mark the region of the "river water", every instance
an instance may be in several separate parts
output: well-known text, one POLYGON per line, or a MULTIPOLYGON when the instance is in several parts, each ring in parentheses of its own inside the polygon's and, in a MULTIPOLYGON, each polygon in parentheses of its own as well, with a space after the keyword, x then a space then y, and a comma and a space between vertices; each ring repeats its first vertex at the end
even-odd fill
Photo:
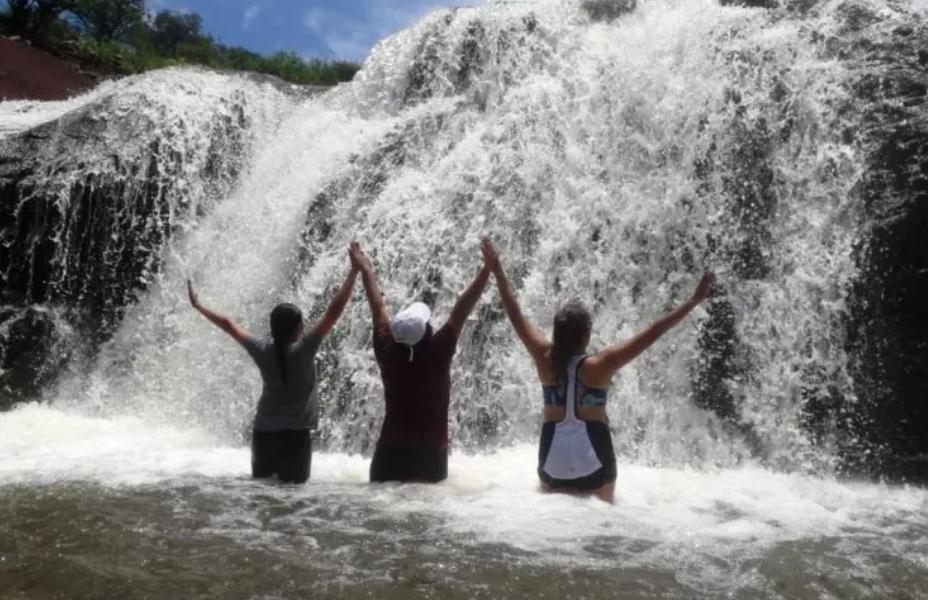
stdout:
POLYGON ((653 468, 620 461, 617 504, 536 493, 535 447, 523 444, 481 455, 454 454, 448 480, 440 485, 369 485, 367 458, 326 452, 314 456, 312 482, 302 487, 271 485, 249 479, 247 448, 221 445, 199 432, 152 426, 136 419, 95 419, 66 414, 47 407, 27 406, 0 419, 2 535, 0 539, 0 585, 4 598, 298 598, 412 597, 431 598, 678 598, 711 597, 762 598, 923 598, 928 587, 928 494, 926 490, 776 473, 749 464, 736 469, 653 468))
MULTIPOLYGON (((0 598, 654 598, 928 598, 928 490, 856 480, 840 475, 841 453, 865 443, 835 420, 809 426, 808 391, 818 385, 855 402, 853 365, 845 350, 847 300, 858 272, 854 257, 864 216, 856 190, 868 150, 853 134, 866 107, 852 92, 857 64, 834 49, 866 25, 879 35, 915 18, 900 2, 822 2, 807 15, 725 7, 711 0, 651 0, 613 21, 594 18, 582 2, 542 0, 439 12, 378 45, 354 82, 313 98, 233 75, 177 68, 115 82, 66 103, 0 103, 0 138, 61 117, 113 124, 106 146, 48 170, 48 188, 67 190, 70 181, 132 161, 145 134, 174 150, 162 226, 171 233, 144 285, 102 347, 85 344, 75 325, 70 368, 35 401, 0 414, 0 598), (248 430, 260 384, 244 353, 186 306, 183 281, 193 275, 203 299, 263 335, 270 306, 288 299, 317 314, 347 270, 346 243, 359 238, 372 256, 393 311, 426 290, 435 296, 439 323, 478 265, 477 240, 488 233, 500 244, 527 314, 546 330, 559 302, 580 296, 595 314, 594 347, 624 338, 688 294, 704 267, 720 273, 719 295, 615 379, 609 409, 619 460, 617 503, 537 494, 535 470, 540 396, 529 359, 509 329, 490 288, 461 339, 454 367, 449 480, 437 486, 367 484, 368 460, 384 409, 370 345, 369 313, 359 293, 320 352, 321 420, 311 482, 300 488, 249 480, 248 430), (242 131, 227 151, 241 153, 244 166, 227 191, 213 197, 202 173, 209 171, 217 114, 242 131), (158 125, 154 134, 118 127, 134 114, 158 125), (720 321, 733 344, 727 351, 711 344, 720 321)), ((150 218, 115 196, 111 208, 128 223, 150 218)), ((114 231, 113 248, 137 242, 114 231)))

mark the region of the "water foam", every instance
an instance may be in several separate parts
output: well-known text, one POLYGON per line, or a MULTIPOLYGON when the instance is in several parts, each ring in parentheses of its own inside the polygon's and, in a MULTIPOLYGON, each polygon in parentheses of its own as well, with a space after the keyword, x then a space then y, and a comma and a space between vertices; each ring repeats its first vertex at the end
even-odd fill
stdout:
MULTIPOLYGON (((912 487, 850 482, 793 474, 778 474, 756 466, 708 470, 653 468, 620 462, 616 504, 611 506, 598 500, 539 494, 534 473, 535 447, 520 445, 486 454, 452 454, 447 481, 439 485, 367 484, 368 460, 358 455, 315 453, 312 482, 303 487, 255 485, 249 480, 247 448, 218 446, 215 438, 201 432, 154 426, 135 418, 97 418, 75 415, 48 406, 30 405, 0 416, 0 485, 56 485, 70 481, 98 483, 108 487, 147 486, 186 488, 193 485, 215 495, 270 495, 296 507, 304 504, 314 511, 319 504, 303 500, 337 498, 337 502, 399 522, 422 516, 435 518, 436 534, 479 544, 502 544, 536 555, 539 561, 609 566, 617 560, 649 563, 670 560, 685 548, 731 559, 738 553, 762 554, 778 543, 835 538, 883 538, 903 555, 912 557, 911 532, 924 527, 923 517, 928 511, 928 491, 912 487), (636 539, 649 550, 630 552, 625 546, 636 539)), ((333 528, 350 527, 351 523, 330 523, 333 528)), ((229 515, 237 523, 241 516, 229 515)))

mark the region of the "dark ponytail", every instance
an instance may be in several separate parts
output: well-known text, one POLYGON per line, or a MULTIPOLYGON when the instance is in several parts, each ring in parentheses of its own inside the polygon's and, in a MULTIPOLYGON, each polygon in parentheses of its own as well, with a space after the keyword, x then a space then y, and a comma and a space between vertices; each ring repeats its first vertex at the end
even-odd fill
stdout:
POLYGON ((275 348, 277 360, 283 382, 287 380, 286 357, 286 351, 290 344, 293 343, 302 325, 302 314, 299 308, 292 304, 285 303, 277 306, 272 310, 270 317, 272 338, 275 348))
POLYGON ((570 301, 557 312, 554 319, 553 344, 551 355, 553 368, 559 382, 566 382, 568 378, 567 370, 571 357, 582 353, 585 349, 591 329, 591 318, 589 313, 579 301, 570 301))

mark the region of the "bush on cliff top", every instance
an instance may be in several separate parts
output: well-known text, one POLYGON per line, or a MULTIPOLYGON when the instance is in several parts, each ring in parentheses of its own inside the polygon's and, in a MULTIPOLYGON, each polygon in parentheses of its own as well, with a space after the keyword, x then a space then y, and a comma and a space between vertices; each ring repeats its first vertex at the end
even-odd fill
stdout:
POLYGON ((360 67, 354 62, 313 59, 307 60, 292 52, 279 52, 269 55, 263 55, 241 48, 222 45, 202 31, 202 19, 198 14, 164 10, 152 15, 147 12, 144 0, 6 0, 6 7, 0 10, 0 32, 25 38, 37 46, 80 63, 83 68, 102 74, 129 74, 179 64, 201 65, 217 69, 244 70, 273 75, 297 84, 333 85, 339 82, 351 80, 360 67))

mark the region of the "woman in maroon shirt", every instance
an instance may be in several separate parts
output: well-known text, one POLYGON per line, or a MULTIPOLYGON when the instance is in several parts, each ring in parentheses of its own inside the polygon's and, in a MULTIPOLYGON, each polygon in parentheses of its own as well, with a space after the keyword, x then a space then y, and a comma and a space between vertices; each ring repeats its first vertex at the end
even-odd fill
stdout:
POLYGON ((490 272, 486 264, 458 300, 447 322, 435 332, 429 322, 430 310, 418 302, 391 319, 380 291, 370 262, 357 243, 352 243, 350 252, 353 266, 360 271, 373 318, 375 354, 383 381, 386 406, 386 413, 370 469, 371 482, 400 481, 438 482, 447 478, 448 430, 448 413, 450 394, 450 369, 457 342, 466 320, 474 308, 488 281, 490 272))

